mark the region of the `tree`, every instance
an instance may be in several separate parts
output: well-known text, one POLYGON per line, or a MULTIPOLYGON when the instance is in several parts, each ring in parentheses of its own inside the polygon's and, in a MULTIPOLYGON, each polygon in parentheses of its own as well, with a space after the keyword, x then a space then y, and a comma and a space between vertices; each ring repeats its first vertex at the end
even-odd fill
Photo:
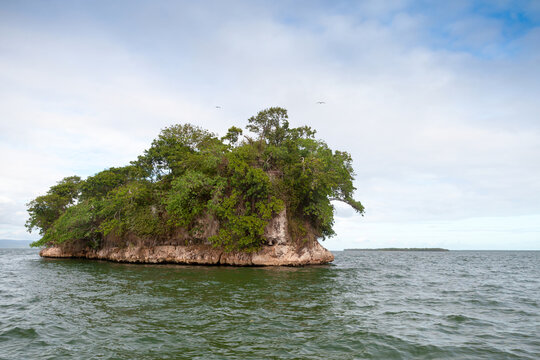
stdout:
POLYGON ((194 153, 203 149, 207 146, 218 141, 215 134, 209 132, 197 126, 190 124, 183 125, 175 125, 162 130, 157 139, 154 140, 150 148, 132 164, 141 168, 148 177, 156 181, 160 180, 166 175, 171 174, 174 176, 178 175, 185 170, 182 166, 182 160, 190 154, 194 153))
POLYGON ((28 212, 30 216, 25 225, 30 233, 37 228, 42 236, 68 207, 76 202, 79 194, 81 182, 81 178, 77 176, 71 176, 63 179, 49 189, 46 195, 40 196, 28 203, 28 212))
POLYGON ((259 140, 265 141, 268 144, 277 146, 285 139, 288 133, 289 126, 287 110, 279 107, 272 107, 259 112, 256 116, 247 119, 249 123, 246 128, 259 136, 259 140))
POLYGON ((236 144, 239 140, 239 138, 242 134, 243 133, 242 129, 238 128, 239 127, 231 126, 233 127, 229 128, 227 134, 223 137, 220 139, 223 141, 228 141, 228 143, 232 146, 236 145, 236 144))
POLYGON ((111 168, 100 172, 88 178, 83 182, 81 183, 80 188, 81 193, 80 198, 81 200, 85 200, 93 198, 101 198, 105 196, 114 189, 129 182, 141 177, 142 173, 136 166, 130 165, 132 166, 128 166, 117 168, 111 168))

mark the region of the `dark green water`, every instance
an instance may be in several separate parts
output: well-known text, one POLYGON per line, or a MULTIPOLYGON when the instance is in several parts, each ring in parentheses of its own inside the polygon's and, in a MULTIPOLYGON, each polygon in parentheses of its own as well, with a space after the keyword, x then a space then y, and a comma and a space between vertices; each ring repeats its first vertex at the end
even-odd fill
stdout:
POLYGON ((337 252, 334 265, 302 268, 247 268, 162 265, 148 266, 77 260, 48 260, 39 258, 35 250, 0 249, 0 359, 345 359, 536 359, 540 358, 540 252, 450 252, 440 253, 388 252, 337 252))

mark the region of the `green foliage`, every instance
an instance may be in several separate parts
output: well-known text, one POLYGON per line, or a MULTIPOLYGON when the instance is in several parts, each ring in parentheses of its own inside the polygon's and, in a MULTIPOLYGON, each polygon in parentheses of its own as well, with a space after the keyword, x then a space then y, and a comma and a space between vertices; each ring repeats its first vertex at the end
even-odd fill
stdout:
POLYGON ((209 203, 209 208, 220 224, 219 233, 209 239, 214 246, 221 247, 227 251, 238 250, 248 252, 257 251, 264 242, 264 231, 270 219, 282 209, 284 205, 282 200, 274 196, 271 182, 267 174, 261 169, 249 165, 243 151, 228 153, 228 165, 226 171, 227 179, 229 179, 229 188, 224 191, 218 187, 216 192, 212 193, 212 199, 209 203))
POLYGON ((115 168, 111 168, 100 172, 86 179, 80 186, 81 195, 80 196, 81 200, 96 198, 101 198, 107 195, 112 190, 118 187, 136 179, 139 177, 141 172, 134 166, 125 166, 127 167, 115 168))
POLYGON ((270 220, 283 209, 287 209, 291 234, 296 239, 333 236, 333 200, 346 202, 361 214, 364 210, 362 204, 354 199, 354 175, 351 156, 347 152, 333 151, 322 141, 314 138, 315 131, 306 126, 290 128, 286 109, 276 107, 263 110, 248 120, 247 129, 256 135, 256 140, 246 135, 241 141, 242 129, 232 126, 221 140, 215 135, 194 125, 175 125, 162 130, 149 149, 129 166, 104 170, 83 181, 75 176, 64 179, 28 204, 29 218, 26 224, 29 230, 38 229, 43 237, 32 246, 45 246, 79 240, 97 247, 103 238, 112 235, 120 237, 130 234, 153 239, 170 236, 178 227, 187 230, 194 236, 199 236, 210 221, 219 223, 218 232, 207 240, 215 246, 229 251, 236 250, 250 252, 258 250, 265 241, 264 232, 270 220))
POLYGON ((105 236, 111 233, 120 236, 130 232, 140 236, 155 235, 161 235, 165 230, 159 212, 159 206, 150 183, 146 181, 140 181, 138 182, 132 182, 117 188, 110 192, 108 196, 100 202, 99 216, 102 220, 99 229, 105 236))
POLYGON ((85 240, 90 244, 94 246, 99 243, 101 237, 97 229, 96 213, 94 204, 90 202, 84 202, 71 207, 67 209, 61 215, 46 231, 43 237, 39 240, 31 244, 31 246, 42 246, 51 243, 60 244, 74 240, 85 240))
POLYGON ((247 125, 247 129, 256 134, 259 135, 259 139, 264 141, 271 145, 279 145, 287 136, 289 128, 288 115, 285 109, 278 107, 272 107, 261 111, 255 116, 248 119, 249 124, 247 125))
POLYGON ((212 197, 219 182, 223 186, 222 179, 217 177, 213 178, 206 175, 201 172, 189 170, 183 175, 172 181, 172 188, 168 197, 165 201, 167 213, 171 216, 171 221, 175 225, 186 228, 190 228, 195 220, 201 216, 205 210, 208 202, 212 197))
POLYGON ((79 193, 81 181, 80 177, 76 176, 71 176, 63 179, 57 183, 57 185, 52 186, 47 194, 55 194, 67 200, 71 204, 77 197, 79 193))
POLYGON ((62 214, 70 206, 77 200, 81 183, 80 177, 76 176, 71 176, 63 179, 49 189, 46 195, 40 196, 31 201, 27 204, 28 208, 29 218, 25 225, 30 232, 37 228, 42 236, 62 214))
POLYGON ((255 209, 241 206, 242 201, 242 197, 239 193, 235 191, 226 199, 217 206, 213 207, 220 222, 220 228, 218 234, 209 238, 213 245, 217 247, 222 247, 227 251, 238 250, 246 252, 250 252, 257 251, 264 242, 264 230, 272 216, 278 212, 283 208, 283 202, 273 196, 269 202, 263 201, 256 203, 255 209))
POLYGON ((132 164, 138 167, 150 178, 157 181, 168 175, 177 176, 182 174, 185 170, 184 161, 185 157, 202 150, 218 140, 215 135, 197 126, 189 124, 183 125, 176 125, 163 129, 158 138, 153 141, 151 147, 132 164))
POLYGON ((239 140, 239 139, 243 132, 240 128, 234 126, 230 128, 225 136, 220 139, 223 141, 228 141, 229 144, 234 146, 239 140))

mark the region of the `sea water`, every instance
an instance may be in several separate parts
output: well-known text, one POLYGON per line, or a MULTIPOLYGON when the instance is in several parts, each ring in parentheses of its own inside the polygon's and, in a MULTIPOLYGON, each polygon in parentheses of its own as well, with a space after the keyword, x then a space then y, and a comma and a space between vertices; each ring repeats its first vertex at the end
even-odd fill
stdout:
POLYGON ((335 252, 336 259, 332 265, 301 267, 260 267, 254 268, 164 265, 142 265, 71 259, 41 259, 33 249, 0 249, 0 359, 367 359, 540 359, 540 252, 482 251, 422 252, 335 252))

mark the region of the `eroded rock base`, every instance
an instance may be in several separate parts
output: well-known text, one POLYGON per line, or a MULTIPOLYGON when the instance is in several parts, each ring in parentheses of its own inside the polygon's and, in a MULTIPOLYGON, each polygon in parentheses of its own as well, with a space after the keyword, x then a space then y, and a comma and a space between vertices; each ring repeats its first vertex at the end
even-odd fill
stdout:
POLYGON ((40 250, 40 256, 54 258, 83 258, 135 263, 167 263, 213 265, 254 266, 299 266, 317 264, 325 264, 334 261, 334 255, 315 241, 308 245, 299 247, 288 244, 278 244, 271 246, 265 246, 259 251, 255 253, 229 252, 214 248, 209 245, 161 245, 149 247, 143 246, 111 247, 99 249, 86 248, 78 249, 54 246, 40 250))

